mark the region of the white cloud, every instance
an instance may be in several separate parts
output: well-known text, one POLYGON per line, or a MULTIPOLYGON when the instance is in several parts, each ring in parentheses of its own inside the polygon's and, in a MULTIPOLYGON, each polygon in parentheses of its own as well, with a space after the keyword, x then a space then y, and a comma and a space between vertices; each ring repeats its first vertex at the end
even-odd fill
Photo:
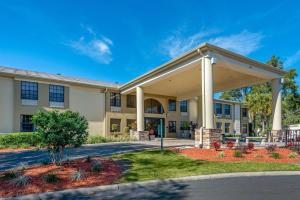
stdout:
POLYGON ((253 33, 246 31, 242 31, 241 33, 229 35, 230 36, 222 36, 208 40, 208 42, 217 46, 219 46, 226 49, 231 50, 237 53, 239 53, 243 55, 247 55, 251 53, 260 48, 261 44, 261 39, 262 41, 263 35, 260 33, 253 33))
POLYGON ((240 54, 247 55, 258 49, 261 45, 261 41, 264 36, 260 33, 255 33, 249 32, 245 30, 237 34, 217 36, 218 31, 214 30, 209 30, 207 31, 202 31, 187 37, 182 36, 180 32, 167 38, 167 39, 163 41, 161 46, 165 54, 172 58, 173 58, 197 46, 204 42, 208 42, 210 43, 235 52, 240 54))
POLYGON ((109 64, 112 60, 112 55, 111 48, 113 44, 112 40, 104 36, 98 37, 97 38, 96 34, 93 29, 87 26, 80 25, 87 31, 88 35, 86 36, 81 36, 78 40, 74 40, 67 43, 66 45, 71 47, 76 50, 79 54, 85 55, 102 64, 109 64))
POLYGON ((299 61, 300 61, 300 51, 299 49, 296 53, 289 57, 288 57, 284 63, 284 66, 289 67, 290 67, 299 61))

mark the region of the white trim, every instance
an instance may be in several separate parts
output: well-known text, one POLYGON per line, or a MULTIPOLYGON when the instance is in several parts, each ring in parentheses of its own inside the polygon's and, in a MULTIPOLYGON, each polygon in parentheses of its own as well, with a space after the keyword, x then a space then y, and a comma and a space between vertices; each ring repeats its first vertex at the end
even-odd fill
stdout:
POLYGON ((23 99, 21 99, 21 103, 22 105, 31 106, 37 106, 38 104, 38 100, 23 99))
POLYGON ((134 89, 137 87, 140 87, 152 81, 154 81, 158 79, 163 78, 165 76, 177 71, 181 71, 182 70, 191 64, 195 63, 196 62, 201 60, 203 58, 201 57, 197 59, 189 62, 190 63, 183 64, 183 65, 172 70, 166 72, 150 79, 143 81, 143 82, 136 85, 132 87, 121 92, 121 94, 125 94, 134 89))
POLYGON ((64 102, 58 102, 50 101, 49 104, 50 107, 53 108, 64 108, 64 102))

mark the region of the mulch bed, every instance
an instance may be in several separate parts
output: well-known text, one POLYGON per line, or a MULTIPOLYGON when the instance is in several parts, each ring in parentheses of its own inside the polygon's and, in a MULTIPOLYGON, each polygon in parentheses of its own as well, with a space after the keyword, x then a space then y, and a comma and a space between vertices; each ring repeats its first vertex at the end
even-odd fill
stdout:
POLYGON ((112 184, 121 177, 122 173, 120 168, 118 164, 114 161, 110 159, 106 159, 99 157, 93 157, 91 162, 87 163, 85 159, 78 159, 66 162, 64 162, 61 166, 57 166, 52 164, 30 167, 24 170, 23 170, 22 174, 32 177, 29 184, 25 186, 20 186, 18 187, 13 185, 10 180, 6 180, 0 179, 0 197, 10 197, 35 193, 54 191, 73 188, 86 187, 96 186, 103 185, 112 184), (46 183, 44 180, 44 175, 49 173, 55 173, 59 177, 59 181, 55 183, 46 183), (79 169, 84 170, 85 174, 84 178, 76 181, 71 179, 73 173, 79 169), (99 172, 91 172, 91 164, 97 160, 101 161, 102 166, 102 170, 99 172))
POLYGON ((28 147, 26 148, 4 148, 0 149, 0 153, 6 153, 17 152, 31 150, 36 149, 33 147, 28 147))
POLYGON ((266 149, 261 149, 247 150, 247 153, 244 153, 242 158, 232 156, 234 155, 234 150, 226 149, 221 149, 217 151, 214 149, 205 149, 193 148, 189 148, 187 149, 175 149, 173 150, 177 152, 192 158, 200 160, 213 161, 229 162, 242 161, 268 162, 279 163, 299 163, 300 161, 300 155, 295 158, 290 158, 289 159, 288 154, 292 152, 291 150, 284 148, 278 148, 274 151, 280 154, 280 158, 278 159, 272 158, 266 149), (224 152, 225 156, 224 158, 219 157, 220 152, 224 152))

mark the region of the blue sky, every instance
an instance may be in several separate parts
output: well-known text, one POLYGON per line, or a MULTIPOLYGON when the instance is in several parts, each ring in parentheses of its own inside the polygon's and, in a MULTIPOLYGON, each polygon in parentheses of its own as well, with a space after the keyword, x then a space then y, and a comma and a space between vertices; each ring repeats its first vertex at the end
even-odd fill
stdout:
POLYGON ((69 0, 19 1, 9 0, 11 1, 0 1, 0 65, 86 78, 97 80, 123 83, 136 77, 203 42, 209 42, 245 55, 263 62, 267 61, 273 54, 280 56, 285 63, 286 70, 292 67, 299 69, 300 65, 300 1, 238 1, 194 1, 190 0, 174 1, 155 0, 107 1, 102 0, 74 1, 69 0))

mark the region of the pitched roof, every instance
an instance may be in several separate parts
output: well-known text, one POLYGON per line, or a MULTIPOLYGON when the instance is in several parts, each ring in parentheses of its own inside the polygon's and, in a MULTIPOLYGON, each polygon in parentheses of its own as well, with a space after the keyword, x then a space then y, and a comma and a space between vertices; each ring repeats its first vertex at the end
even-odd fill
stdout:
POLYGON ((72 84, 88 86, 94 87, 107 88, 117 89, 121 86, 120 85, 116 83, 111 83, 98 81, 79 78, 74 77, 64 76, 57 74, 52 74, 48 73, 25 70, 15 68, 7 67, 0 66, 0 75, 5 76, 17 78, 25 78, 41 80, 48 81, 54 81, 62 83, 72 84))

